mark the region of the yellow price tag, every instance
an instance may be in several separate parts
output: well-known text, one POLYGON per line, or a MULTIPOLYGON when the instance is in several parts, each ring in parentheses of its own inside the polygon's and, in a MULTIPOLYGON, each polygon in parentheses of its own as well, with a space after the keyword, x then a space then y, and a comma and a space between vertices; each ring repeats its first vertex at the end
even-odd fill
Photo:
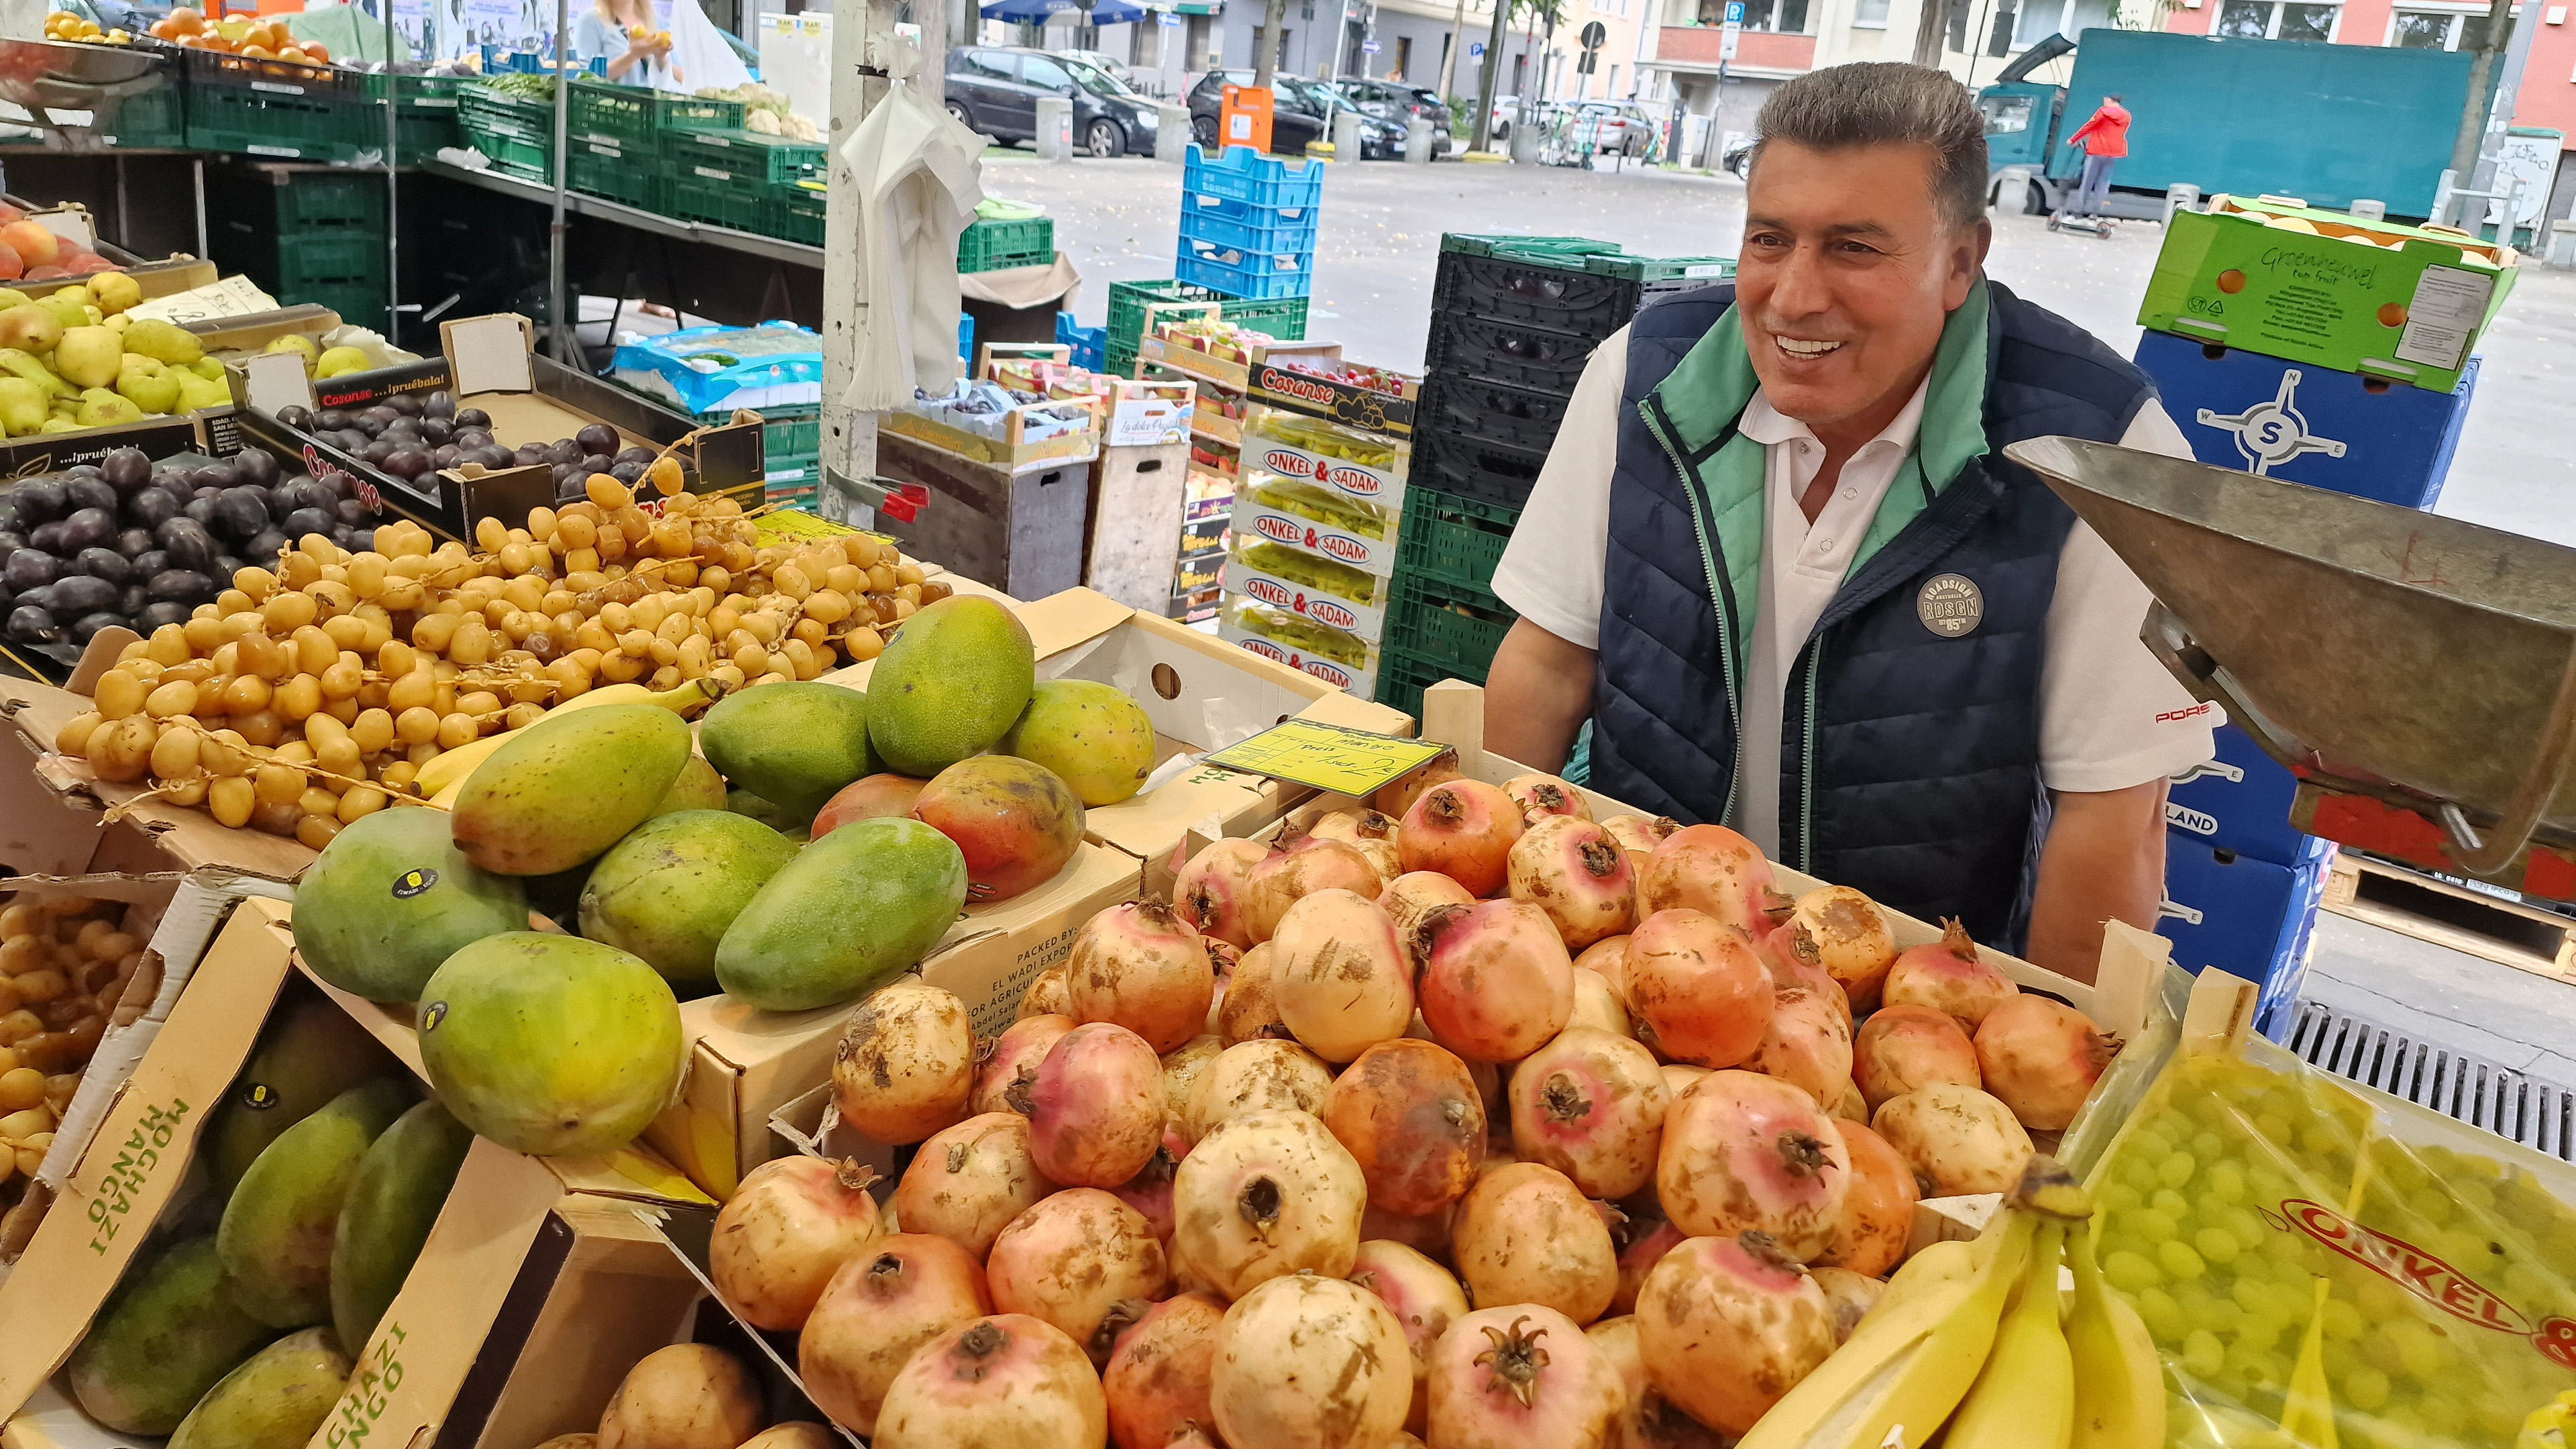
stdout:
POLYGON ((1204 758, 1207 764, 1258 774, 1334 793, 1362 797, 1426 764, 1446 747, 1438 744, 1375 734, 1304 719, 1291 719, 1204 758))

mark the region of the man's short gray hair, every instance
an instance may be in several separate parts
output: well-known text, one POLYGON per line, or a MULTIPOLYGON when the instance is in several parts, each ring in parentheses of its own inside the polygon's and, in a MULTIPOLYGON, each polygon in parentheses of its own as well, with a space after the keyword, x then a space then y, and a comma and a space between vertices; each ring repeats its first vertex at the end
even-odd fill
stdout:
POLYGON ((1962 227, 1972 225, 1984 212, 1989 166, 1983 117, 1965 86, 1944 71, 1898 62, 1861 62, 1841 65, 1799 76, 1776 88, 1758 112, 1753 165, 1758 167, 1762 147, 1782 140, 1813 151, 1830 152, 1875 145, 1908 144, 1929 148, 1935 159, 1929 182, 1933 199, 1947 224, 1962 227))

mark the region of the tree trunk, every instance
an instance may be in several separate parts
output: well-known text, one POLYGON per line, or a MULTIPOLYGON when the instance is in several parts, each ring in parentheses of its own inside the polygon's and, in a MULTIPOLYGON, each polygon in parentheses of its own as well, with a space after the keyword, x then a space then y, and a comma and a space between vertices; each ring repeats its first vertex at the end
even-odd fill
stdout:
POLYGON ((1451 37, 1444 55, 1439 89, 1444 101, 1455 101, 1454 83, 1458 54, 1463 48, 1463 24, 1467 9, 1467 0, 1457 0, 1451 37))
POLYGON ((1911 59, 1915 65, 1936 68, 1940 66, 1945 32, 1951 6, 1957 0, 1920 0, 1918 21, 1911 59))
POLYGON ((1274 78, 1286 8, 1286 0, 1268 0, 1263 22, 1256 35, 1257 52, 1254 69, 1254 86, 1264 89, 1270 88, 1274 78))
MULTIPOLYGON (((2465 188, 2475 186, 2474 175, 2489 114, 2489 92, 2509 42, 2513 23, 2510 0, 2492 0, 2485 34, 2473 58, 2467 96, 2450 163, 2456 174, 2455 185, 2465 188)), ((2509 116, 2512 107, 2509 100, 2506 108, 2509 116)))
POLYGON ((1493 0, 1494 12, 1481 74, 1474 135, 1474 149, 1481 152, 1490 151, 1492 124, 1498 78, 1507 25, 1507 0, 1493 0))

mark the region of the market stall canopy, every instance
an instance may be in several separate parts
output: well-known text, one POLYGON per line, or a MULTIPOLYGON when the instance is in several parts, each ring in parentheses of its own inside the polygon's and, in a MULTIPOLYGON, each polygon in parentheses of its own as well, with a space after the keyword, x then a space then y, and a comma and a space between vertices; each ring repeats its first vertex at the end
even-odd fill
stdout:
MULTIPOLYGON (((983 19, 1042 25, 1057 15, 1082 16, 1085 8, 1075 0, 998 0, 982 7, 980 14, 983 19)), ((1087 23, 1097 26, 1131 23, 1143 19, 1148 12, 1146 7, 1123 0, 1100 0, 1088 9, 1087 23)))
POLYGON ((2198 697, 2218 703, 2283 763, 2317 784, 2392 799, 2446 824, 2462 865, 2483 874, 2507 862, 2528 838, 2576 842, 2576 790, 2568 784, 2576 746, 2576 550, 2390 504, 2081 440, 2049 436, 2012 445, 2006 455, 2036 471, 2114 549, 2155 595, 2145 641, 2198 697))

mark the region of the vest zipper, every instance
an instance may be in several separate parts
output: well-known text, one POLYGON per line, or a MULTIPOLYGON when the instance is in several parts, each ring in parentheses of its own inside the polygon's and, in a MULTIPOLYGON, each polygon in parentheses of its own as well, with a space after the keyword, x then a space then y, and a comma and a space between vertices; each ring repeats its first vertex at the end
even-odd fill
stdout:
POLYGON ((1723 683, 1727 693, 1735 752, 1729 774, 1729 785, 1718 824, 1733 816, 1742 769, 1742 714, 1733 657, 1733 628, 1725 604, 1726 589, 1722 583, 1704 512, 1705 504, 1700 486, 1665 431, 1655 409, 1641 402, 1639 412, 1673 465, 1691 505, 1691 515, 1713 605, 1720 625, 1720 658, 1723 683))
POLYGON ((1792 861, 1799 870, 1812 874, 1812 822, 1814 738, 1816 711, 1816 681, 1821 669, 1822 633, 1811 639, 1802 656, 1798 680, 1801 703, 1799 772, 1800 778, 1796 840, 1783 843, 1782 859, 1792 861))

